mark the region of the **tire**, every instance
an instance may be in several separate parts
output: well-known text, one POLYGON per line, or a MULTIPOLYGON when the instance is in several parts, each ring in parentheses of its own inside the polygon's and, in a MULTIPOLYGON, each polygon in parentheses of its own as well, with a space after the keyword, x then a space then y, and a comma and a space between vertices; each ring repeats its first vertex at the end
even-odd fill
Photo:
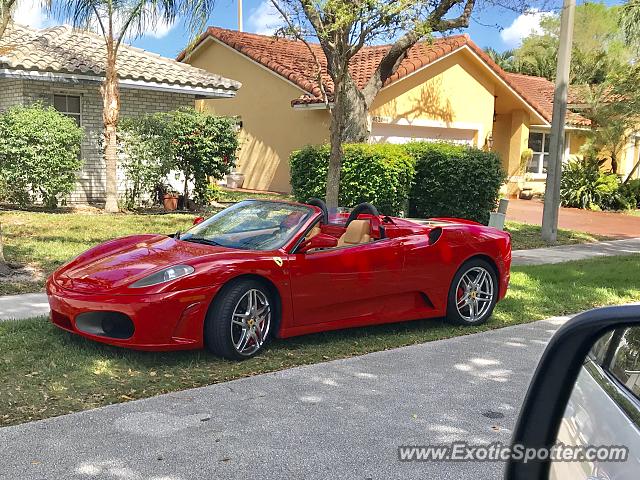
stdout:
POLYGON ((246 279, 233 282, 225 286, 216 297, 207 314, 204 327, 204 336, 205 344, 210 351, 215 354, 231 360, 244 360, 252 357, 261 352, 269 339, 275 316, 273 297, 263 283, 255 280, 246 279))
POLYGON ((460 325, 471 326, 482 324, 491 316, 497 301, 499 285, 495 269, 491 264, 484 260, 477 258, 465 262, 456 273, 453 279, 448 293, 447 310, 447 320, 452 323, 460 325), (476 285, 479 280, 480 284, 476 285))

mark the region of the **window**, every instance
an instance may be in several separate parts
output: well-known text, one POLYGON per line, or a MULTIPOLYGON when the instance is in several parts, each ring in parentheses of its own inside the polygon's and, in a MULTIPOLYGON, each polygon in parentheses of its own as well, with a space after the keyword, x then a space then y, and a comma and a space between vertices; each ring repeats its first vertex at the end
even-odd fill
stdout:
POLYGON ((549 143, 550 135, 545 133, 535 132, 530 132, 529 137, 528 146, 533 152, 533 156, 527 168, 527 173, 540 174, 546 173, 549 154, 549 143))
POLYGON ((81 101, 80 96, 62 95, 54 95, 54 108, 58 111, 74 120, 78 126, 81 126, 81 101))
POLYGON ((640 398, 640 327, 633 327, 622 330, 617 330, 614 332, 608 354, 604 360, 605 364, 604 367, 621 383, 638 398, 640 398))

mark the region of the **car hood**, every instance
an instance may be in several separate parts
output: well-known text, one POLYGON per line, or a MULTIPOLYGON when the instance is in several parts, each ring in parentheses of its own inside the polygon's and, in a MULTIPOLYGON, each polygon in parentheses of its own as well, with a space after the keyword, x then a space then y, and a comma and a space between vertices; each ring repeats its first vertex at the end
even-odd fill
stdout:
POLYGON ((198 258, 229 251, 225 248, 198 244, 181 241, 162 235, 141 235, 112 241, 95 247, 60 269, 54 276, 57 284, 64 288, 79 291, 104 292, 128 286, 136 281, 164 268, 180 264, 191 264, 198 258))

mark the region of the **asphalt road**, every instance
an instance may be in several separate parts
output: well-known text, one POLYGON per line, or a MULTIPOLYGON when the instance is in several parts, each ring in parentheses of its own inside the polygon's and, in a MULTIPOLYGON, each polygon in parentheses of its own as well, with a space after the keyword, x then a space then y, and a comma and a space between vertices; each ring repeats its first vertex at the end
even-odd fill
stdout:
POLYGON ((302 367, 12 427, 0 429, 0 480, 54 480, 87 479, 124 480, 257 479, 395 479, 481 479, 500 478, 503 466, 499 463, 400 463, 397 457, 397 446, 437 444, 463 440, 473 443, 508 442, 530 379, 548 339, 565 319, 554 319, 305 367, 302 367))

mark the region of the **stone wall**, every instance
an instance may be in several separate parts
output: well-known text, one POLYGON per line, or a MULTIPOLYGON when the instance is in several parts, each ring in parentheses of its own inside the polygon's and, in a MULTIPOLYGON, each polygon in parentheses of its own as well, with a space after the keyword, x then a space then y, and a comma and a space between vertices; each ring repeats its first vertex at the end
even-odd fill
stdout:
POLYGON ((0 78, 0 112, 1 112, 11 107, 22 103, 23 90, 22 89, 22 81, 18 79, 4 78, 0 78))
MULTIPOLYGON (((92 82, 61 83, 33 80, 16 80, 0 79, 0 110, 9 106, 17 104, 27 105, 38 101, 52 105, 54 94, 81 96, 81 124, 85 131, 85 137, 82 144, 81 154, 85 164, 78 175, 78 186, 68 199, 69 203, 102 205, 105 200, 105 179, 104 162, 101 148, 102 120, 102 101, 99 84, 92 82)), ((121 117, 134 116, 146 113, 164 112, 187 106, 194 106, 195 95, 140 89, 122 89, 121 94, 121 117)))

